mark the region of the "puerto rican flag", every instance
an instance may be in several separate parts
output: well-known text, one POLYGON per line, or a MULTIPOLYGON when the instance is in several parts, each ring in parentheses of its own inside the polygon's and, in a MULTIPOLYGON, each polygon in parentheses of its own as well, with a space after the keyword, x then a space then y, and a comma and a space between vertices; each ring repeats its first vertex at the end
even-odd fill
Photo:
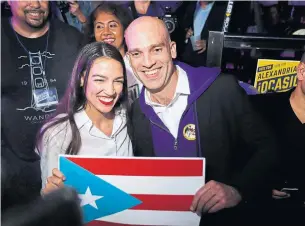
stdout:
POLYGON ((190 207, 193 197, 197 190, 203 186, 205 182, 205 158, 170 158, 114 157, 85 157, 61 155, 59 158, 59 168, 66 177, 65 185, 74 187, 77 191, 79 195, 84 215, 84 220, 87 226, 116 226, 125 225, 184 226, 194 226, 199 225, 200 217, 190 211, 190 207))

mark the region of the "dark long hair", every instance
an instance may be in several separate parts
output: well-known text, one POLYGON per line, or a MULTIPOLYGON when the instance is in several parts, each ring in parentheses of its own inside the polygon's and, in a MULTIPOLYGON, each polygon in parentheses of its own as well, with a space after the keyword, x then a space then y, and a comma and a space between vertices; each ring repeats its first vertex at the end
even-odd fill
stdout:
MULTIPOLYGON (((126 29, 132 21, 133 19, 129 10, 121 5, 110 2, 102 2, 102 3, 98 5, 94 11, 92 12, 90 16, 87 24, 85 28, 85 38, 87 43, 90 43, 96 41, 95 39, 94 32, 94 23, 98 15, 103 12, 111 14, 118 18, 123 27, 123 33, 124 33, 126 29)), ((126 50, 125 40, 123 36, 123 43, 126 50)))
POLYGON ((79 151, 81 144, 81 139, 80 134, 74 119, 74 114, 84 109, 87 102, 86 93, 87 82, 91 67, 96 59, 102 57, 107 57, 119 61, 123 68, 124 80, 122 94, 114 107, 114 111, 119 108, 126 109, 127 124, 129 122, 128 117, 128 96, 126 72, 124 61, 119 51, 113 46, 109 44, 100 42, 94 42, 89 44, 88 44, 81 49, 74 65, 70 82, 65 94, 65 95, 58 106, 56 112, 48 122, 47 121, 40 131, 37 138, 37 150, 41 147, 43 137, 47 130, 55 126, 68 121, 71 127, 72 134, 72 138, 66 151, 66 154, 76 155, 79 151), (81 87, 81 79, 84 75, 84 85, 81 87), (56 117, 63 113, 64 117, 56 117))

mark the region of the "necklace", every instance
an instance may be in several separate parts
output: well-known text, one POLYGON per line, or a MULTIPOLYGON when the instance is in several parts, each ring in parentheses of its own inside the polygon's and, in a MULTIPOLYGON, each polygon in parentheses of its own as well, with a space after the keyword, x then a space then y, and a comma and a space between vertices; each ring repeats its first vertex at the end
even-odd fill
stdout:
MULTIPOLYGON (((24 45, 19 38, 17 33, 14 28, 12 24, 12 20, 10 18, 10 25, 13 31, 18 42, 28 55, 31 55, 31 53, 24 45)), ((41 55, 43 55, 43 53, 47 54, 49 42, 50 28, 50 26, 47 32, 48 34, 47 33, 47 38, 45 50, 41 55)), ((45 56, 43 64, 43 74, 45 77, 46 61, 47 57, 45 56)))

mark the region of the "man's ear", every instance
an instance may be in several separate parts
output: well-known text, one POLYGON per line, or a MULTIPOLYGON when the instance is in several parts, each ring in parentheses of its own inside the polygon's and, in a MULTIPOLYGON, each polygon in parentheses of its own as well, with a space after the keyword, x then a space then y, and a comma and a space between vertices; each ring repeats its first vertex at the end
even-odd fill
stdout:
POLYGON ((297 79, 301 81, 305 80, 305 63, 302 62, 298 65, 297 70, 297 79))
POLYGON ((170 47, 171 57, 174 59, 176 59, 177 55, 176 44, 176 42, 172 41, 170 43, 170 47))

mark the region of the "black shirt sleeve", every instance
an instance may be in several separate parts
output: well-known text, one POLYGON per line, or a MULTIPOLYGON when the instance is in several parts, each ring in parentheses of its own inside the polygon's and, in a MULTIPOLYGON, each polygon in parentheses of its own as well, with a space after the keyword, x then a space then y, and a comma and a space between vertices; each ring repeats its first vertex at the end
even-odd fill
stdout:
POLYGON ((228 77, 226 83, 228 88, 229 86, 231 95, 228 96, 227 104, 229 104, 234 112, 235 121, 238 127, 238 135, 245 144, 245 149, 239 152, 248 152, 250 157, 247 163, 240 173, 238 173, 232 181, 232 185, 238 189, 242 195, 245 201, 259 197, 264 194, 271 197, 271 189, 273 188, 277 169, 279 161, 278 157, 276 140, 272 131, 253 108, 246 93, 242 89, 235 80, 228 77))

